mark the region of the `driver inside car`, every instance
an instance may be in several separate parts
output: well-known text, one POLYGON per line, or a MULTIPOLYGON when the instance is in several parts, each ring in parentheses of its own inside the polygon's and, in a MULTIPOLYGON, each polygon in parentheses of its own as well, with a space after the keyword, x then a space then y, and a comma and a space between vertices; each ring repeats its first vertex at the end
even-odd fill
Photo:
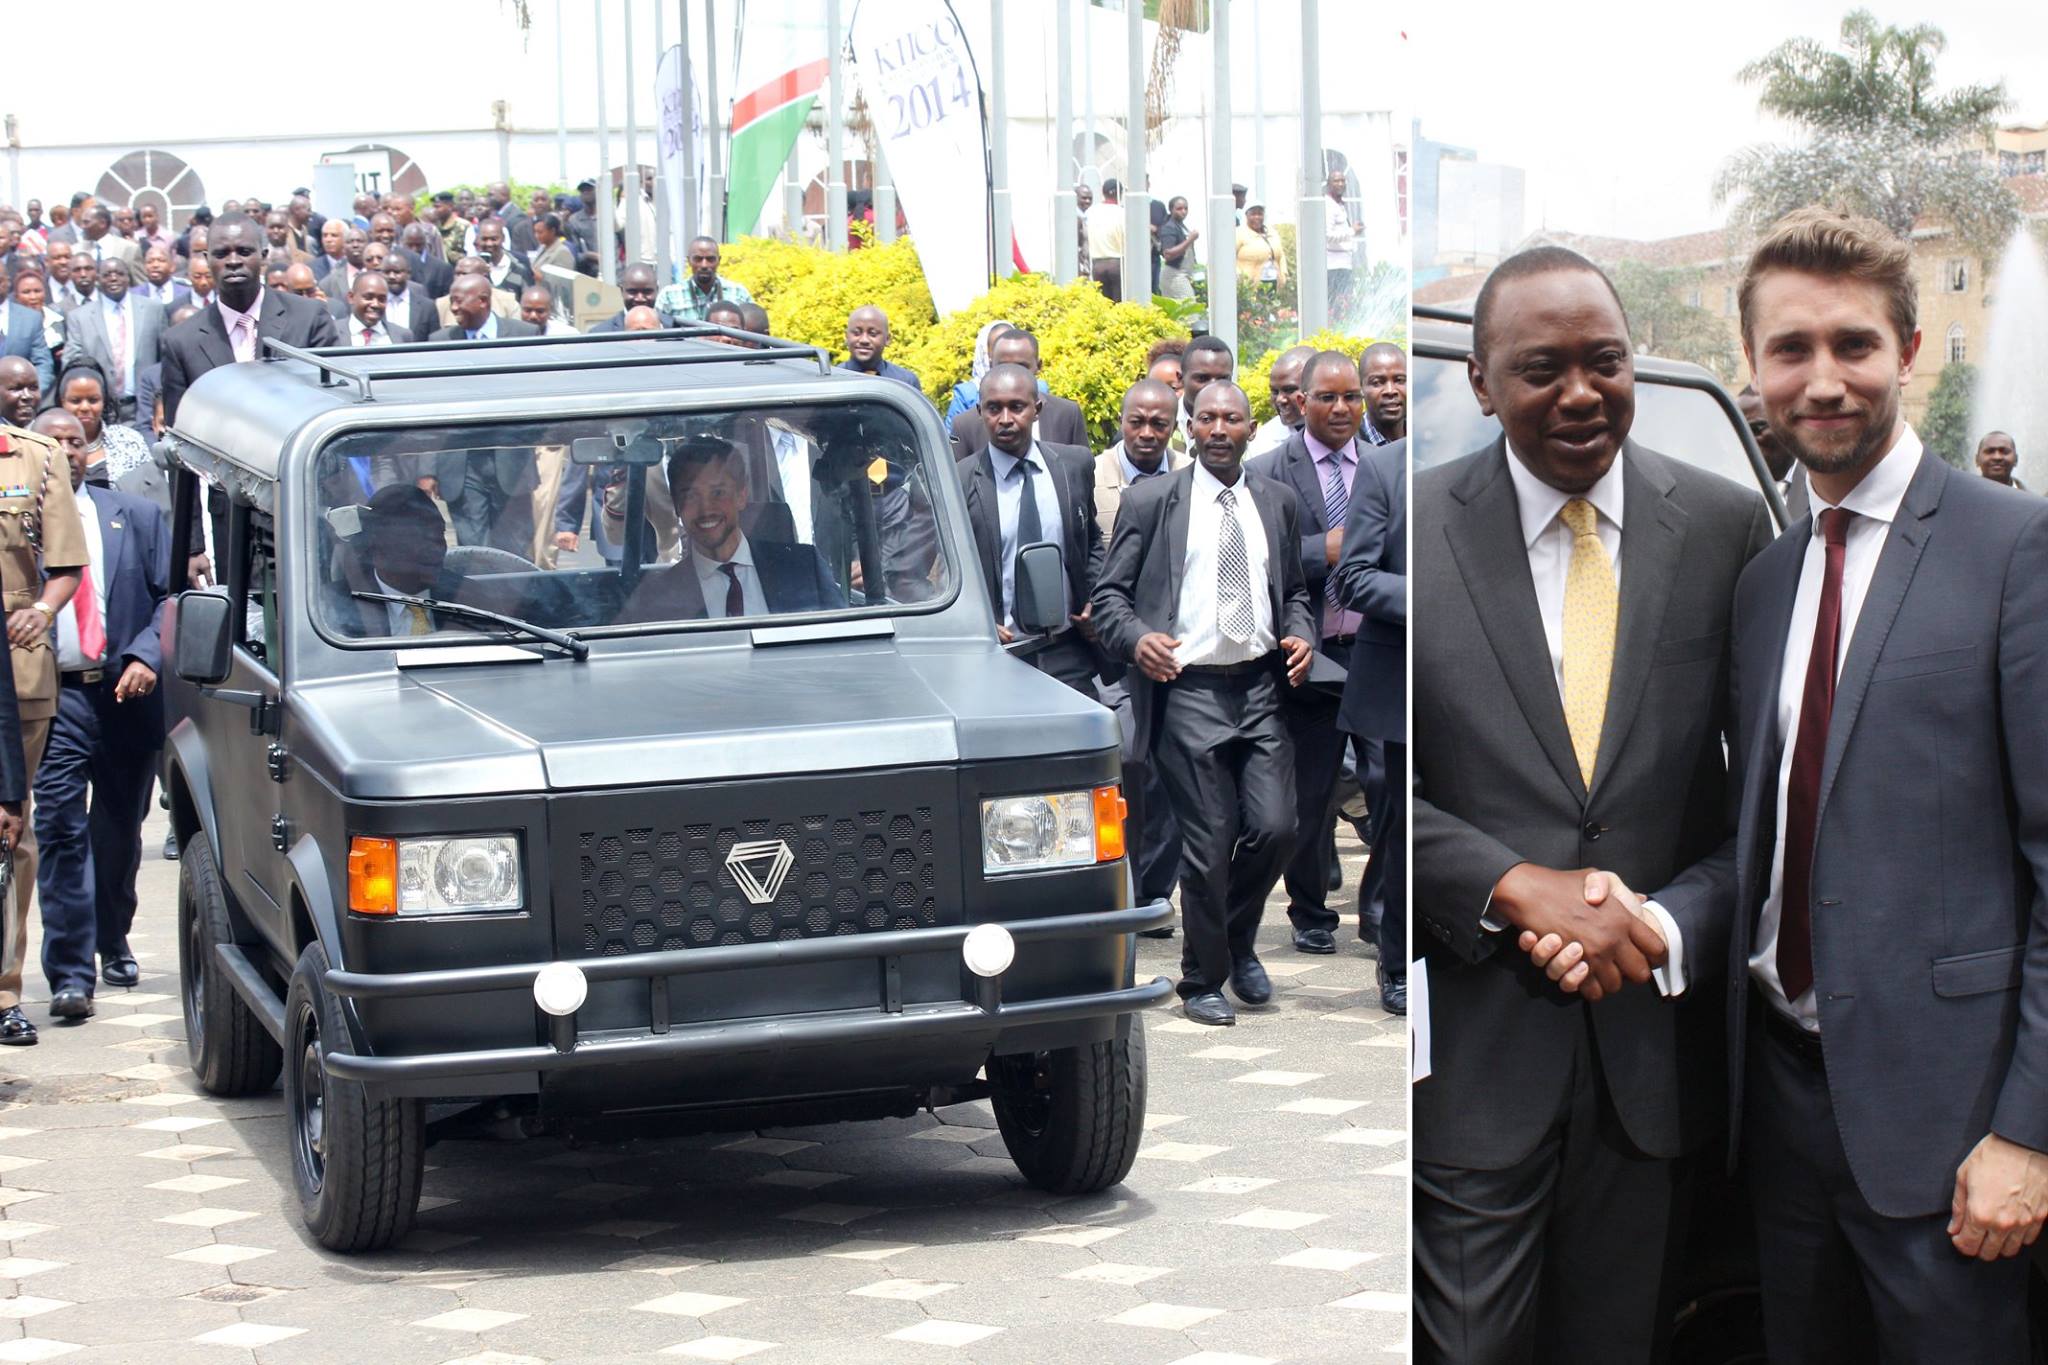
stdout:
POLYGON ((342 534, 351 553, 348 580, 331 585, 339 598, 331 609, 336 621, 361 624, 349 631, 360 638, 421 636, 460 626, 458 621, 421 605, 351 598, 351 591, 372 591, 456 602, 464 587, 465 577, 447 566, 446 524, 430 495, 412 483, 396 483, 378 489, 356 512, 357 531, 342 534))

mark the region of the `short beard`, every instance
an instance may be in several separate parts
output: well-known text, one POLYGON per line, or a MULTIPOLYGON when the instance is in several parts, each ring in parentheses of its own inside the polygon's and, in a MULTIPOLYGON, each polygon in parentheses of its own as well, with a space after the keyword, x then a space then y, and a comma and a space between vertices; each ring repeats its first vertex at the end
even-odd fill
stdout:
POLYGON ((1781 441, 1790 446, 1798 462, 1811 473, 1830 475, 1871 468, 1892 445, 1898 424, 1899 401, 1895 393, 1889 402, 1871 413, 1871 421, 1860 438, 1846 453, 1838 454, 1812 450, 1796 433, 1796 425, 1790 432, 1779 432, 1781 441))

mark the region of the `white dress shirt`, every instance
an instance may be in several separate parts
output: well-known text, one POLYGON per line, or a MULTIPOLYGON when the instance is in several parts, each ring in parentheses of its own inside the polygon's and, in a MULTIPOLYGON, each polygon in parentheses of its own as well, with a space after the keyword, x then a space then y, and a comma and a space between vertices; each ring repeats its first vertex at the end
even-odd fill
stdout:
POLYGON ((771 424, 768 429, 772 441, 783 498, 790 509, 797 541, 807 544, 813 543, 812 480, 812 454, 808 441, 793 431, 771 424))
MULTIPOLYGON (((84 530, 93 590, 104 632, 106 617, 107 592, 105 550, 99 516, 92 504, 94 495, 90 484, 81 484, 75 495, 80 503, 80 520, 84 530)), ((60 671, 69 672, 100 667, 105 661, 104 657, 88 659, 82 653, 73 603, 68 602, 56 615, 57 663, 60 671)))
POLYGON ((347 345, 358 348, 389 346, 393 343, 384 321, 380 320, 368 328, 369 338, 365 338, 365 324, 351 313, 346 323, 347 345))
POLYGON ((769 611, 762 585, 752 557, 750 541, 743 534, 728 562, 703 556, 692 541, 688 557, 701 589, 709 619, 726 618, 725 606, 731 580, 720 565, 727 562, 737 565, 743 600, 743 614, 748 617, 765 616, 769 611))
MULTIPOLYGON (((415 323, 409 290, 397 290, 390 293, 387 300, 387 309, 384 319, 386 325, 404 328, 416 343, 426 341, 434 327, 422 328, 415 323)), ((357 322, 355 326, 359 338, 361 329, 357 322)))
MULTIPOLYGON (((1812 987, 1793 1002, 1786 999, 1775 961, 1782 909, 1785 839, 1790 773, 1825 569, 1825 547, 1819 527, 1821 511, 1833 506, 1810 487, 1812 515, 1800 576, 1787 631, 1776 713, 1782 752, 1777 774, 1775 836, 1767 891, 1748 968, 1768 1004, 1816 1033, 1820 1023, 1812 987)), ((1922 455, 1922 443, 1910 427, 1903 427, 1891 449, 1838 505, 1854 514, 1846 531, 1837 671, 1846 655, 1883 548, 1922 455)))
POLYGON ((1005 625, 1015 629, 1014 608, 1015 565, 1018 548, 1017 533, 1022 502, 1023 477, 1022 466, 1027 462, 1031 466, 1035 500, 1038 510, 1042 541, 1064 545, 1063 526, 1049 459, 1035 439, 1023 461, 991 446, 988 451, 997 487, 999 527, 999 562, 1005 625))
POLYGON ((1240 524, 1246 548, 1254 624, 1251 641, 1243 644, 1226 639, 1221 632, 1217 600, 1219 551, 1223 511, 1218 499, 1227 488, 1198 461, 1192 467, 1187 544, 1182 566, 1180 597, 1174 623, 1174 633, 1181 643, 1174 656, 1180 666, 1232 664, 1258 658, 1278 647, 1270 593, 1268 549, 1262 521, 1243 474, 1235 485, 1234 513, 1240 524))

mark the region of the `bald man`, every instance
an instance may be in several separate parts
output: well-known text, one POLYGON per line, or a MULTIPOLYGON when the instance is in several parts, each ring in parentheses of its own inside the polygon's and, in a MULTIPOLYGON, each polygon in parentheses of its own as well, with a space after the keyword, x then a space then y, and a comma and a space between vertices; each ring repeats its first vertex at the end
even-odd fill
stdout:
POLYGON ((325 301, 325 296, 320 292, 312 267, 304 263, 295 263, 284 272, 283 287, 289 292, 304 298, 325 301))
POLYGON ((1984 479, 2023 491, 2027 491, 2017 474, 2017 459, 2016 442, 2010 434, 2002 431, 1993 431, 1985 434, 1978 445, 1975 455, 1975 464, 1978 472, 1984 479))
POLYGON ((1274 360, 1269 370, 1269 390, 1275 415, 1257 428, 1249 447, 1256 454, 1285 445, 1290 437, 1302 428, 1305 419, 1300 379, 1303 367, 1316 353, 1316 348, 1309 346, 1295 346, 1284 351, 1274 360))
POLYGON ((921 392, 921 381, 914 372, 886 360, 884 354, 890 338, 889 320, 883 310, 873 304, 857 308, 849 315, 845 330, 845 344, 850 357, 839 365, 840 369, 895 380, 921 392))
POLYGON ((27 428, 37 413, 41 393, 39 377, 34 367, 26 360, 16 356, 0 357, 0 423, 27 428))
POLYGON ((622 330, 629 332, 656 331, 662 329, 661 317, 652 307, 640 306, 626 310, 622 330))

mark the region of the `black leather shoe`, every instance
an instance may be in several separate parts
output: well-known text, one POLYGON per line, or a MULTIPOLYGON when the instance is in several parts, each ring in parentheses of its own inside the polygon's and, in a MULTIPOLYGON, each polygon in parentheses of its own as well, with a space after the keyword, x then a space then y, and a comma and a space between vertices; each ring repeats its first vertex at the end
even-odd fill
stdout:
POLYGON ((35 1026, 17 1005, 0 1011, 0 1045, 19 1046, 35 1045, 38 1041, 38 1032, 35 1026))
POLYGON ((1331 893, 1341 890, 1343 883, 1343 872, 1340 858, 1332 857, 1327 878, 1327 888, 1331 893))
POLYGON ((1169 924, 1159 927, 1138 932, 1138 936, 1155 939, 1171 939, 1175 937, 1175 929, 1173 925, 1169 924))
POLYGON ((91 1017, 96 1012, 92 999, 85 991, 75 988, 67 988, 55 991, 50 1002, 50 1013, 53 1018, 79 1020, 91 1017))
POLYGON ((1332 955, 1336 951, 1334 937, 1331 931, 1319 928, 1296 929, 1293 934, 1293 947, 1297 952, 1318 955, 1332 955))
POLYGON ((1405 974, 1396 976, 1383 971, 1379 975, 1379 986, 1382 1008, 1392 1016, 1403 1017, 1407 1015, 1407 999, 1405 974))
POLYGON ((167 831, 162 850, 162 858, 167 861, 178 861, 180 857, 180 849, 175 829, 167 831))
POLYGON ((102 954, 101 978, 107 985, 124 988, 132 988, 139 983, 139 966, 125 942, 110 952, 102 954))
POLYGON ((1262 965, 1256 958, 1249 957, 1236 963, 1230 978, 1230 987, 1244 1003, 1255 1006, 1264 1005, 1271 1001, 1273 992, 1269 977, 1262 965))
POLYGON ((1222 993, 1211 991, 1188 998, 1184 1003, 1185 1014, 1190 1020, 1202 1024, 1216 1026, 1230 1026, 1236 1023, 1236 1013, 1222 993))

